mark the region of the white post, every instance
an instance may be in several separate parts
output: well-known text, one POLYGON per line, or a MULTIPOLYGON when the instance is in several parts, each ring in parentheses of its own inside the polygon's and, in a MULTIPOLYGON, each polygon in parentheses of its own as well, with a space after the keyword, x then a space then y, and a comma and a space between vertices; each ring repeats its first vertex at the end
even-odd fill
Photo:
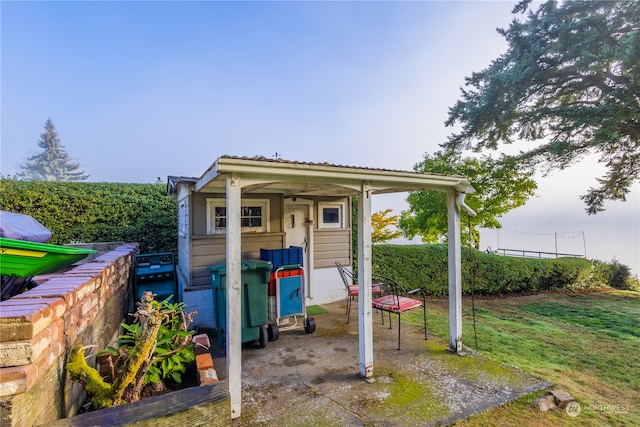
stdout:
POLYGON ((371 292, 372 275, 371 266, 372 249, 371 236, 371 196, 368 184, 364 183, 362 187, 362 191, 359 196, 358 203, 358 303, 359 325, 359 343, 360 373, 363 377, 367 378, 373 376, 373 344, 371 292))
POLYGON ((226 233, 226 293, 227 297, 226 306, 226 363, 231 412, 232 419, 241 416, 241 358, 242 342, 241 335, 242 331, 241 302, 241 192, 240 179, 233 173, 226 176, 226 216, 227 220, 226 233))
POLYGON ((449 351, 458 352, 462 350, 462 291, 461 268, 461 250, 460 227, 460 212, 456 203, 457 195, 453 190, 448 193, 447 201, 448 207, 448 274, 449 282, 448 286, 449 296, 449 324, 450 342, 449 351))

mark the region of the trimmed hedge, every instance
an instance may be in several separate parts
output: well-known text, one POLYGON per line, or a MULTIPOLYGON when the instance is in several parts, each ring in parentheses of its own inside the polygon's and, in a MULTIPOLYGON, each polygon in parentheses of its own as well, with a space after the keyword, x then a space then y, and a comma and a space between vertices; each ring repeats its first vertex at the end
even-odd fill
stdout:
POLYGON ((166 195, 166 186, 162 184, 140 184, 28 181, 0 178, 0 209, 32 216, 50 230, 53 236, 49 243, 56 244, 104 242, 139 242, 141 253, 177 252, 177 201, 166 195))
MULTIPOLYGON (((599 269, 595 268, 590 260, 575 258, 537 259, 507 257, 483 252, 467 247, 462 247, 462 275, 463 293, 468 294, 472 292, 477 295, 496 295, 525 292, 537 292, 545 290, 576 289, 586 289, 599 286, 607 282, 599 269)), ((430 244, 426 245, 374 245, 372 254, 373 264, 373 272, 382 275, 392 277, 407 289, 424 288, 429 295, 440 296, 448 294, 448 249, 446 244, 430 244)))
MULTIPOLYGON (((177 253, 177 202, 166 195, 166 187, 162 184, 141 184, 23 181, 0 177, 0 209, 30 215, 47 227, 54 235, 49 243, 58 244, 104 242, 139 242, 141 253, 172 252, 177 253)), ((607 284, 621 288, 633 289, 639 287, 637 278, 631 278, 627 266, 573 258, 547 259, 529 259, 500 256, 462 247, 462 272, 463 292, 490 295, 564 289, 585 289, 607 284)), ((448 257, 446 245, 373 245, 373 272, 392 277, 408 288, 423 287, 430 295, 439 296, 448 294, 448 257)), ((357 241, 357 231, 354 222, 354 241, 357 241)))

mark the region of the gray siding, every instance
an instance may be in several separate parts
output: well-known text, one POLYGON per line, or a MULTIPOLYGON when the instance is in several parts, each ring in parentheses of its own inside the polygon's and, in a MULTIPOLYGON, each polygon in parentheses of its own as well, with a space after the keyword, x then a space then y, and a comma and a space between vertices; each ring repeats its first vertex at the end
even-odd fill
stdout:
POLYGON ((191 207, 190 203, 191 197, 188 196, 178 201, 178 208, 179 224, 182 220, 184 223, 184 233, 179 228, 177 247, 178 245, 177 264, 177 273, 181 282, 188 286, 190 285, 190 280, 191 276, 190 271, 190 246, 191 238, 190 234, 191 226, 191 207))

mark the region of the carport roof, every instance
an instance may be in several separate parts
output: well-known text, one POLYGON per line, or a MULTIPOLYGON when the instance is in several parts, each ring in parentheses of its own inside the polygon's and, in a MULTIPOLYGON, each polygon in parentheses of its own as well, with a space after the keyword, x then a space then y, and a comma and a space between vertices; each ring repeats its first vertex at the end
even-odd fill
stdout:
POLYGON ((168 176, 168 195, 175 196, 179 184, 191 185, 196 192, 215 193, 224 193, 226 188, 225 176, 231 173, 235 174, 242 179, 242 193, 276 193, 288 196, 312 196, 317 195, 356 196, 365 181, 373 194, 429 190, 447 191, 453 189, 460 193, 470 193, 474 192, 468 178, 461 176, 430 174, 408 171, 340 165, 325 163, 302 162, 261 157, 253 157, 221 156, 208 168, 200 178, 168 176))

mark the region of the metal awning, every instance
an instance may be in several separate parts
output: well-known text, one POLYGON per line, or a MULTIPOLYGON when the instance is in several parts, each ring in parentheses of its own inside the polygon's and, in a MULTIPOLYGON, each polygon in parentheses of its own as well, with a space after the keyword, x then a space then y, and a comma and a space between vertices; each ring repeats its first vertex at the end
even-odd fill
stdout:
POLYGON ((449 251, 449 316, 450 350, 456 352, 462 350, 462 336, 460 208, 467 210, 471 215, 476 215, 464 202, 464 194, 475 192, 467 177, 317 163, 298 162, 276 159, 222 156, 213 163, 200 178, 168 176, 167 193, 176 198, 181 186, 191 192, 225 194, 227 210, 227 236, 226 243, 227 265, 227 370, 231 403, 232 419, 241 415, 241 395, 240 284, 241 240, 240 211, 242 195, 254 193, 269 193, 287 196, 358 196, 358 276, 362 279, 359 284, 359 323, 360 373, 364 378, 373 375, 373 357, 371 288, 362 284, 371 282, 371 196, 377 194, 432 190, 447 192, 449 251))
POLYGON ((243 193, 274 193, 286 195, 335 196, 355 196, 359 193, 362 182, 368 182, 372 194, 379 194, 427 190, 446 191, 454 190, 460 193, 470 193, 474 192, 468 178, 460 176, 421 173, 417 172, 349 166, 324 163, 297 162, 280 159, 269 159, 262 157, 250 158, 244 157, 222 156, 215 161, 200 178, 176 177, 169 177, 169 186, 178 181, 193 183, 195 191, 209 193, 225 193, 225 174, 234 173, 244 178, 243 193))

